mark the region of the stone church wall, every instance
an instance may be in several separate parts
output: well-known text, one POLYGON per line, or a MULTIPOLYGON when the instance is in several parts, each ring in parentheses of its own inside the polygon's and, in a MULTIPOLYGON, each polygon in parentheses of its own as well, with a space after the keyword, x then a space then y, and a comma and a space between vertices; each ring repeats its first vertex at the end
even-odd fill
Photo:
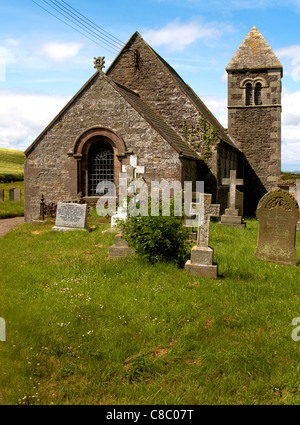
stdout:
MULTIPOLYGON (((76 139, 86 130, 97 126, 107 128, 115 132, 125 143, 128 152, 134 152, 140 159, 138 164, 146 166, 146 181, 165 178, 181 180, 182 172, 182 166, 178 154, 162 136, 150 126, 148 122, 134 109, 125 100, 105 79, 105 77, 98 74, 64 112, 61 113, 28 153, 25 165, 25 221, 31 221, 39 217, 39 205, 43 193, 46 203, 62 201, 71 201, 76 199, 78 190, 77 160, 72 155, 76 139)), ((128 162, 128 157, 123 160, 128 162)))
POLYGON ((228 126, 230 134, 237 143, 244 155, 244 171, 246 176, 245 189, 248 193, 244 200, 250 204, 256 205, 265 192, 272 189, 276 184, 281 172, 281 70, 266 71, 228 72, 228 126), (262 91, 262 105, 258 105, 246 106, 246 89, 241 87, 243 82, 248 78, 254 80, 261 77, 264 81, 262 91), (255 188, 255 199, 252 199, 254 192, 253 188, 255 188))

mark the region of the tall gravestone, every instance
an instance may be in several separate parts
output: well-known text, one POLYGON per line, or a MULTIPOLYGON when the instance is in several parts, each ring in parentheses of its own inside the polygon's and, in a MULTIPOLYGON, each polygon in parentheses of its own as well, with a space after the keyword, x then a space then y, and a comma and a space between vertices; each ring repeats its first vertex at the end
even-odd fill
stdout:
POLYGON ((230 170, 230 178, 224 178, 221 184, 230 186, 229 187, 228 202, 228 208, 225 210, 225 214, 222 214, 220 224, 229 226, 245 228, 245 224, 242 219, 243 201, 243 194, 236 189, 237 186, 242 186, 245 180, 236 178, 236 170, 230 170))
POLYGON ((4 202, 4 189, 0 189, 0 202, 4 202))
MULTIPOLYGON (((300 179, 297 179, 296 182, 296 199, 299 207, 300 209, 300 179)), ((300 231, 300 215, 299 218, 297 225, 297 231, 300 231)))
POLYGON ((51 230, 58 231, 87 230, 87 218, 88 206, 87 204, 67 203, 58 202, 57 206, 55 226, 51 230))
POLYGON ((21 190, 18 188, 11 188, 9 191, 9 200, 12 201, 20 201, 21 199, 21 190))
POLYGON ((197 204, 191 204, 190 215, 197 215, 197 221, 198 232, 197 237, 197 245, 192 248, 191 253, 191 260, 188 260, 185 265, 185 271, 193 275, 213 278, 217 278, 218 266, 213 263, 213 248, 209 247, 209 243, 210 221, 211 217, 219 217, 220 213, 220 204, 212 204, 212 194, 200 194, 200 202, 197 204))
POLYGON ((260 258, 266 261, 275 262, 284 264, 297 265, 297 259, 295 247, 296 227, 299 217, 299 207, 295 198, 286 191, 280 189, 276 189, 269 192, 261 198, 257 208, 257 217, 259 222, 257 247, 255 255, 260 258))
MULTIPOLYGON (((130 155, 130 165, 122 165, 122 173, 120 174, 119 185, 120 190, 124 191, 121 202, 123 203, 118 209, 117 214, 111 217, 111 229, 113 230, 117 228, 117 220, 126 220, 127 216, 127 190, 129 186, 133 186, 132 189, 131 195, 137 195, 137 189, 135 185, 134 186, 134 181, 138 179, 138 174, 145 174, 145 167, 138 165, 138 155, 130 155)), ((120 258, 134 255, 135 251, 130 247, 128 246, 127 242, 123 237, 121 233, 118 233, 115 237, 115 244, 109 247, 109 259, 120 258)))
MULTIPOLYGON (((117 220, 126 220, 127 216, 127 189, 129 185, 137 179, 137 175, 145 174, 145 167, 138 165, 138 155, 130 155, 130 165, 122 165, 122 172, 119 179, 119 190, 123 189, 125 193, 122 194, 122 201, 118 208, 117 213, 111 217, 111 228, 113 229, 117 227, 117 220)), ((136 189, 134 186, 132 194, 136 194, 136 189)))
POLYGON ((0 341, 4 342, 5 340, 6 342, 6 324, 4 319, 0 317, 0 341))

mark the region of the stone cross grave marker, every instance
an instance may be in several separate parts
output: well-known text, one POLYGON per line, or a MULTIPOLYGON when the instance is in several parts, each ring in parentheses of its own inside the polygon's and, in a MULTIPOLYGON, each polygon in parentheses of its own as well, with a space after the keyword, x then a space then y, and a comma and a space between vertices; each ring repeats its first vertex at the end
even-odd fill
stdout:
MULTIPOLYGON (((116 220, 126 220, 127 216, 127 189, 129 185, 137 179, 137 174, 145 174, 145 167, 138 165, 138 159, 137 155, 130 155, 130 165, 122 165, 122 172, 119 179, 119 190, 122 190, 122 195, 119 200, 122 200, 122 205, 118 207, 117 213, 111 217, 111 231, 117 228, 116 220)), ((134 250, 128 246, 127 242, 123 238, 121 232, 115 236, 115 244, 109 247, 109 259, 124 257, 134 255, 134 250)), ((137 192, 137 188, 133 185, 132 189, 131 194, 135 195, 137 192)))
MULTIPOLYGON (((128 178, 128 184, 129 184, 136 179, 138 174, 144 174, 145 172, 145 166, 138 165, 138 156, 136 155, 131 155, 130 158, 130 165, 123 165, 122 168, 122 172, 125 173, 126 171, 128 178)), ((137 187, 133 187, 133 189, 132 194, 136 194, 137 189, 135 188, 137 187)))
POLYGON ((257 246, 255 256, 266 261, 275 262, 285 264, 297 265, 297 259, 295 247, 296 227, 299 217, 299 207, 294 197, 286 191, 279 189, 275 189, 263 196, 259 202, 257 210, 257 217, 259 222, 257 246))
MULTIPOLYGON (((122 220, 126 220, 127 216, 127 189, 130 184, 137 178, 137 174, 145 174, 145 167, 138 165, 138 159, 137 155, 130 155, 130 165, 122 165, 122 172, 119 178, 119 188, 122 192, 121 200, 122 204, 118 208, 116 214, 111 217, 111 229, 116 228, 116 219, 122 220)), ((136 194, 137 190, 136 187, 133 187, 132 194, 136 194)))
MULTIPOLYGON (((237 204, 237 199, 238 195, 237 186, 242 186, 245 180, 236 178, 236 170, 230 170, 230 178, 222 178, 222 185, 229 185, 228 207, 225 211, 225 214, 222 215, 220 224, 225 225, 237 227, 245 227, 245 223, 242 222, 242 217, 239 213, 239 209, 241 210, 241 205, 238 209, 237 204)), ((242 195, 239 195, 240 200, 242 197, 242 195)))
POLYGON ((225 185, 229 185, 229 209, 236 209, 236 187, 244 184, 244 180, 242 179, 237 179, 236 176, 236 170, 230 170, 230 178, 223 178, 222 180, 222 184, 225 185))
POLYGON ((127 216, 127 184, 128 180, 127 173, 120 173, 119 178, 119 191, 122 192, 122 196, 119 196, 120 200, 121 200, 122 204, 118 206, 117 213, 111 216, 111 229, 113 229, 117 227, 117 220, 126 220, 127 216))
POLYGON ((12 201, 20 201, 21 199, 21 190, 18 188, 11 188, 9 191, 9 200, 12 201))
POLYGON ((58 202, 57 206, 55 227, 52 227, 52 230, 58 231, 87 230, 87 218, 88 206, 87 204, 67 203, 58 202))
POLYGON ((188 260, 185 266, 185 270, 189 273, 198 276, 203 276, 213 278, 217 278, 217 264, 213 264, 213 249, 209 245, 210 221, 211 217, 219 217, 220 213, 220 204, 212 204, 212 194, 200 194, 199 203, 191 203, 190 215, 196 215, 197 218, 195 223, 198 228, 197 239, 197 245, 192 248, 191 253, 191 260, 188 260))
POLYGON ((0 189, 0 202, 4 202, 4 189, 0 189))

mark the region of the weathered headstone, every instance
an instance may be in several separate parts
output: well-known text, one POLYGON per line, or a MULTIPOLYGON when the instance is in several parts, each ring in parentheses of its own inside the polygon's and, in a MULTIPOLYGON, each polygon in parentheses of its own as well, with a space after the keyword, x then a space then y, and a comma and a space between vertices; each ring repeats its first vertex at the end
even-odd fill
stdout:
POLYGON ((257 249, 255 255, 263 260, 285 264, 297 265, 297 259, 295 247, 296 227, 299 217, 299 207, 295 198, 286 191, 279 189, 275 189, 263 196, 259 202, 257 209, 257 217, 259 221, 257 249))
POLYGON ((0 341, 4 342, 5 340, 6 342, 6 323, 4 319, 0 317, 0 341))
POLYGON ((131 256, 135 254, 134 250, 128 246, 127 241, 123 239, 122 234, 117 234, 115 237, 115 244, 109 247, 109 259, 127 257, 127 256, 131 256))
POLYGON ((21 199, 21 190, 18 188, 11 188, 9 191, 9 200, 12 201, 20 201, 21 199))
POLYGON ((4 189, 0 189, 0 202, 4 202, 4 189))
MULTIPOLYGON (((296 182, 296 199, 299 207, 300 209, 300 179, 297 179, 296 182)), ((297 224, 297 231, 300 231, 300 216, 297 224)))
POLYGON ((236 170, 230 170, 230 178, 225 178, 221 181, 223 185, 229 185, 228 203, 228 207, 225 211, 225 215, 224 213, 221 217, 220 225, 224 225, 245 228, 246 224, 242 220, 242 216, 241 211, 243 210, 242 206, 243 200, 243 194, 235 188, 244 184, 243 179, 236 179, 236 170))
POLYGON ((200 194, 200 202, 197 204, 191 204, 190 216, 196 215, 198 223, 197 224, 198 229, 197 240, 197 245, 192 248, 191 253, 191 260, 188 260, 185 265, 185 271, 193 275, 213 278, 217 278, 218 268, 217 264, 213 264, 213 248, 209 247, 209 243, 210 221, 211 217, 219 217, 220 213, 220 204, 212 204, 212 194, 200 194))
POLYGON ((55 226, 51 228, 55 231, 62 231, 83 230, 87 230, 87 219, 88 205, 86 204, 70 203, 66 203, 58 202, 57 206, 55 226))

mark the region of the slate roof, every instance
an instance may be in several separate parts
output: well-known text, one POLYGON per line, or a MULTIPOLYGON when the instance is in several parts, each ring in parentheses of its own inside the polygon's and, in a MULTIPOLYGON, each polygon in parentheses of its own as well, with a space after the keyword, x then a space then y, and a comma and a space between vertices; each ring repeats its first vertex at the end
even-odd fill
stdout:
POLYGON ((117 83, 110 79, 110 82, 125 100, 166 140, 178 153, 182 153, 186 157, 192 159, 198 159, 198 158, 191 149, 189 149, 185 142, 175 131, 172 127, 167 124, 159 114, 150 107, 151 106, 141 99, 139 95, 118 83, 117 83))
MULTIPOLYGON (((198 159, 194 152, 188 148, 183 139, 164 121, 162 117, 158 114, 144 101, 137 94, 125 87, 115 82, 108 76, 101 72, 102 77, 140 114, 178 153, 184 155, 184 157, 191 159, 198 159)), ((99 71, 98 71, 92 75, 92 76, 58 114, 27 149, 24 155, 28 155, 34 147, 56 122, 72 105, 80 95, 98 75, 99 71)))
MULTIPOLYGON (((178 153, 182 153, 186 158, 195 159, 199 158, 186 144, 182 137, 168 124, 164 120, 159 113, 137 94, 129 89, 114 81, 109 76, 109 71, 122 53, 136 36, 140 37, 150 50, 159 60, 166 70, 171 76, 177 85, 195 106, 212 125, 216 128, 220 140, 237 149, 237 146, 227 133, 223 127, 193 90, 182 79, 173 68, 150 47, 142 38, 137 31, 135 32, 107 70, 105 74, 101 72, 102 75, 135 110, 164 138, 178 153)), ((24 154, 28 155, 34 147, 45 134, 74 102, 79 96, 97 76, 99 71, 96 71, 91 77, 43 131, 27 149, 24 154)))

